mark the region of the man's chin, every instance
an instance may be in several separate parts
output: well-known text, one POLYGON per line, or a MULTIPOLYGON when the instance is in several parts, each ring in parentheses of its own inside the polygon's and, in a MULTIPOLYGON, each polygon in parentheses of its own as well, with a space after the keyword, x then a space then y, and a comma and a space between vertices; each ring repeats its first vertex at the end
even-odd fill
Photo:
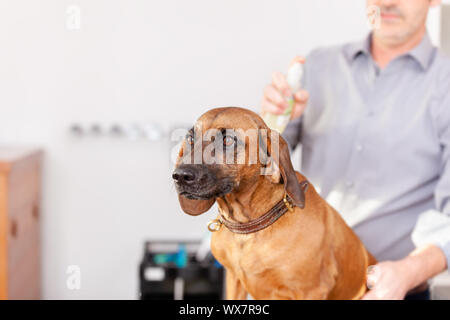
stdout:
POLYGON ((403 43, 408 38, 409 34, 407 31, 405 31, 403 27, 393 23, 394 24, 386 24, 382 25, 380 29, 374 31, 375 36, 382 40, 384 43, 394 45, 403 43))

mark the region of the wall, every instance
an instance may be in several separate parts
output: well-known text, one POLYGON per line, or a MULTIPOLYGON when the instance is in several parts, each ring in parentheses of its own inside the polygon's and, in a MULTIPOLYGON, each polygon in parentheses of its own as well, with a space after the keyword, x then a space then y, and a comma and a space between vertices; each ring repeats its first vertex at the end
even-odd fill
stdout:
POLYGON ((450 0, 447 0, 441 10, 441 19, 442 23, 441 30, 442 35, 445 35, 445 37, 442 37, 442 41, 441 45, 442 49, 446 52, 446 54, 450 56, 450 0))
POLYGON ((206 0, 176 1, 47 0, 35 1, 16 0, 0 2, 0 37, 2 45, 0 52, 0 144, 22 144, 42 146, 46 153, 45 163, 42 226, 43 296, 50 299, 85 298, 132 299, 137 297, 137 269, 144 239, 178 238, 197 239, 205 233, 205 223, 215 215, 214 210, 197 218, 184 215, 179 209, 171 179, 172 164, 169 160, 170 148, 167 136, 160 141, 130 140, 105 136, 73 137, 68 129, 75 122, 85 127, 98 122, 104 129, 115 123, 126 125, 156 122, 167 132, 171 127, 189 125, 210 107, 236 105, 258 110, 263 88, 270 80, 272 70, 285 70, 292 56, 306 53, 314 47, 359 39, 367 32, 364 16, 364 1, 356 0, 285 1, 249 0, 210 1, 206 0), (68 290, 66 270, 70 264, 81 267, 81 290, 68 290), (71 5, 81 10, 80 28, 73 29, 71 5))

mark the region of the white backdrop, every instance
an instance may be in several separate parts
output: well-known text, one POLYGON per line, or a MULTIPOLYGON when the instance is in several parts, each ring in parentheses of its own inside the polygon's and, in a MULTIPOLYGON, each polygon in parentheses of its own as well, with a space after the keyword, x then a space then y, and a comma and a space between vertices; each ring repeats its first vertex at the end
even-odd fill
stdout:
MULTIPOLYGON (((95 122, 101 125, 157 122, 166 130, 175 125, 189 125, 206 110, 215 106, 241 106, 257 110, 264 86, 269 82, 273 70, 285 70, 291 58, 298 54, 307 54, 313 47, 357 40, 366 34, 364 0, 287 0, 281 1, 259 0, 189 0, 146 1, 142 0, 40 0, 1 0, 0 8, 0 144, 23 144, 41 146, 46 151, 44 178, 42 229, 43 297, 52 299, 83 298, 132 299, 137 297, 137 268, 144 239, 185 239, 200 238, 205 232, 205 223, 215 215, 214 210, 201 217, 187 217, 179 209, 171 179, 172 164, 169 160, 170 147, 166 138, 158 142, 133 141, 108 137, 73 137, 68 129, 73 122, 85 126, 95 122), (66 285, 68 265, 78 265, 81 270, 81 290, 69 290, 66 285), (79 30, 71 28, 71 5, 80 10, 79 30)), ((437 42, 439 14, 435 14, 431 23, 432 35, 437 42)))

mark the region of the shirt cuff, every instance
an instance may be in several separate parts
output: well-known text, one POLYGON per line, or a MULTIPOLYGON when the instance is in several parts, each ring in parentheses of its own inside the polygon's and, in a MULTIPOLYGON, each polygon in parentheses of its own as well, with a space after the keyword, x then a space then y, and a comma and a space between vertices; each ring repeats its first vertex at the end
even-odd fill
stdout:
POLYGON ((447 243, 443 245, 439 244, 435 244, 444 252, 446 258, 447 266, 446 265, 447 270, 450 270, 450 242, 447 243))
POLYGON ((447 264, 447 270, 449 270, 450 262, 450 216, 442 213, 436 210, 429 210, 420 215, 412 234, 412 240, 416 247, 422 246, 428 244, 434 244, 442 250, 446 258, 447 264))

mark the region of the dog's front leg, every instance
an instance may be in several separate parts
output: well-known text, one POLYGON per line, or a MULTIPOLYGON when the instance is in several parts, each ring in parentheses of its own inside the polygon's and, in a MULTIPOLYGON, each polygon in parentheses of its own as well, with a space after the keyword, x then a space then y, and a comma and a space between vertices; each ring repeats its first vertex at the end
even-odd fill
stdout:
POLYGON ((230 270, 226 270, 226 299, 229 300, 244 300, 247 298, 247 294, 248 294, 246 290, 243 286, 241 281, 237 278, 234 275, 230 270))

